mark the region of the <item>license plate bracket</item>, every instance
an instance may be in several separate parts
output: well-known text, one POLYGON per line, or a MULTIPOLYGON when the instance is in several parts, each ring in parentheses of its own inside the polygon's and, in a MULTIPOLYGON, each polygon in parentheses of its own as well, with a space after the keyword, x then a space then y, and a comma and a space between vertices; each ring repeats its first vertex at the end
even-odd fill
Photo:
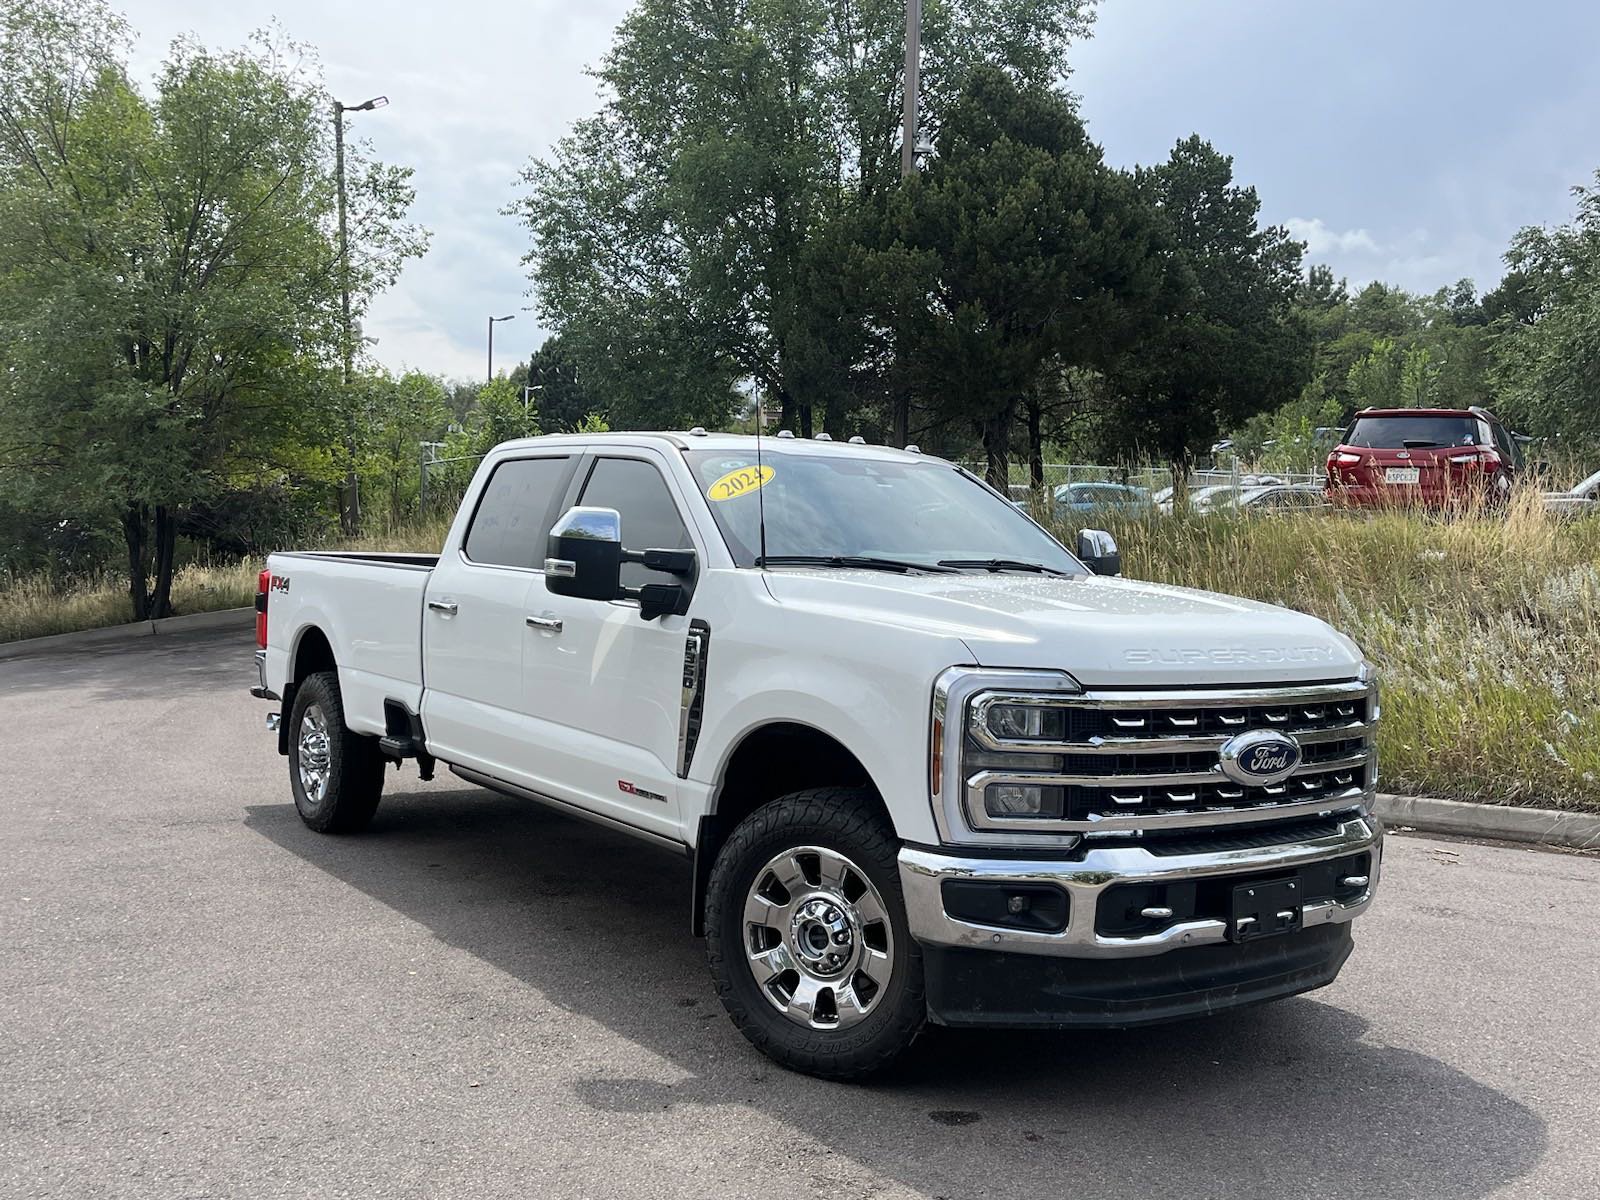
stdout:
POLYGON ((1230 941, 1243 942, 1292 932, 1301 928, 1303 896, 1298 876, 1237 885, 1233 890, 1228 935, 1230 941))
POLYGON ((1384 472, 1384 483, 1389 484, 1400 484, 1404 485, 1417 484, 1420 478, 1420 468, 1414 467, 1387 467, 1384 472))

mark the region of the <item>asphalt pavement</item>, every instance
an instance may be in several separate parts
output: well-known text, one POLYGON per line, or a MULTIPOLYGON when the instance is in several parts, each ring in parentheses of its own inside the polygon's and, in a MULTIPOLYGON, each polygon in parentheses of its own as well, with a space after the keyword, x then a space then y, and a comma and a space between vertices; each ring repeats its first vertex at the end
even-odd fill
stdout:
POLYGON ((0 1166, 0 1197, 932 1197, 1355 1198, 1600 1197, 1600 857, 1392 836, 1381 897, 1357 929, 1357 952, 1334 987, 1278 1004, 1146 1031, 1092 1034, 938 1033, 926 1037, 895 1075, 865 1087, 826 1083, 785 1073, 749 1048, 720 1011, 687 919, 688 864, 642 844, 442 776, 430 785, 396 774, 370 833, 352 838, 319 837, 300 825, 252 681, 247 634, 164 638, 0 665, 0 1166))

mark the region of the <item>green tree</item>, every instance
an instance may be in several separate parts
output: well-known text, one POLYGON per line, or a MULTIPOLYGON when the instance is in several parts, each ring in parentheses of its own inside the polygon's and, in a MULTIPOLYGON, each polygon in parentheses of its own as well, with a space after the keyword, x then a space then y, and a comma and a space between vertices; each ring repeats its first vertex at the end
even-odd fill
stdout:
POLYGON ((448 421, 447 391, 441 380, 420 372, 409 372, 397 378, 384 371, 372 371, 359 374, 352 382, 352 390, 360 394, 365 409, 373 415, 364 437, 365 451, 360 470, 364 489, 384 495, 387 506, 387 519, 391 528, 399 526, 411 513, 416 499, 422 441, 438 440, 448 421))
MULTIPOLYGON (((621 25, 598 74, 607 96, 601 112, 576 124, 547 161, 533 161, 524 174, 528 194, 513 208, 532 234, 528 263, 542 312, 580 361, 586 387, 605 397, 614 422, 721 424, 738 408, 737 382, 751 379, 802 433, 812 432, 814 408, 850 370, 864 343, 859 324, 831 292, 835 279, 813 247, 822 230, 839 229, 863 197, 878 197, 898 180, 898 83, 905 11, 901 0, 738 0, 717 4, 640 0, 621 25)), ((949 0, 929 4, 925 17, 927 129, 937 129, 975 64, 1000 61, 1022 83, 1046 84, 1059 78, 1068 42, 1087 31, 1088 0, 949 0)))
POLYGON ((1189 286, 1183 308, 1142 343, 1118 375, 1124 396, 1115 426, 1125 454, 1136 448, 1161 455, 1181 482, 1187 475, 1193 453, 1213 443, 1220 432, 1298 395, 1311 376, 1311 343, 1306 324, 1294 305, 1300 289, 1302 247, 1280 227, 1259 225, 1260 203, 1254 188, 1235 184, 1232 160, 1196 135, 1179 143, 1166 163, 1137 172, 1139 192, 1160 214, 1173 252, 1175 271, 1181 271, 1189 286))
POLYGON ((1003 487, 1008 481, 1012 433, 1021 412, 1029 414, 1030 456, 1038 464, 1047 375, 1107 364, 1148 324, 1167 281, 1152 214, 1136 199, 1130 178, 1107 169, 1067 98, 1045 88, 1021 89, 1001 69, 985 68, 972 73, 967 93, 950 111, 932 164, 889 205, 896 252, 907 252, 921 268, 922 311, 908 321, 912 338, 906 352, 922 391, 979 432, 991 482, 1003 487))
POLYGON ((1528 227, 1517 234, 1506 257, 1510 272, 1496 302, 1501 308, 1495 374, 1507 400, 1505 414, 1532 432, 1560 437, 1569 450, 1600 451, 1600 292, 1600 175, 1597 171, 1595 187, 1576 187, 1577 214, 1571 223, 1554 228, 1528 227))
MULTIPOLYGON (((262 42, 245 51, 218 55, 188 40, 175 43, 148 99, 131 84, 124 67, 127 25, 102 4, 17 0, 0 13, 0 411, 0 462, 27 466, 35 501, 68 512, 93 511, 118 522, 126 551, 132 607, 137 618, 167 614, 178 532, 184 513, 233 487, 292 469, 315 473, 336 466, 326 449, 339 443, 326 415, 340 410, 326 378, 338 344, 331 135, 326 94, 281 48, 262 42)), ((402 219, 412 197, 405 172, 358 164, 351 266, 357 309, 394 278, 403 257, 421 251, 422 237, 402 219)))
POLYGON ((565 433, 577 431, 590 414, 604 414, 604 405, 592 397, 580 381, 578 359, 558 334, 548 338, 531 357, 526 374, 527 385, 533 388, 543 431, 549 433, 565 433))

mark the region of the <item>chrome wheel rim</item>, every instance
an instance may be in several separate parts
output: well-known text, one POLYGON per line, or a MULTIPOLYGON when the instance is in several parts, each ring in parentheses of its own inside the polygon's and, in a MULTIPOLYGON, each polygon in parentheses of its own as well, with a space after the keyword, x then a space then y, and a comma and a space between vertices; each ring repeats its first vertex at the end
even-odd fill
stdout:
POLYGON ((306 799, 314 805, 320 805, 326 797, 331 773, 331 749, 327 720, 319 704, 311 704, 302 715, 298 738, 297 766, 302 789, 306 799))
POLYGON ((772 858, 757 872, 747 894, 743 917, 744 944, 750 969, 761 992, 777 1011, 793 1022, 814 1029, 846 1029, 871 1014, 886 993, 894 968, 893 928, 884 900, 866 873, 838 851, 814 846, 792 848, 772 858))

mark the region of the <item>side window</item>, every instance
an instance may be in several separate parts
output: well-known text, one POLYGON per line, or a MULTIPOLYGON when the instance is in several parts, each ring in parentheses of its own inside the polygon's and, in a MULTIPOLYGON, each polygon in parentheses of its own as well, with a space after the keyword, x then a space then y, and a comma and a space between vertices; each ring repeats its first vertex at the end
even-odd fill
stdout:
POLYGON ((552 510, 569 477, 572 460, 563 456, 507 460, 496 467, 481 497, 464 542, 465 555, 475 563, 537 569, 543 566, 548 534, 554 519, 552 510))
MULTIPOLYGON (((629 550, 688 548, 692 543, 674 500, 659 470, 652 463, 637 459, 601 458, 595 464, 579 501, 582 505, 611 508, 620 514, 623 543, 629 550)), ((673 577, 649 570, 638 564, 624 563, 620 580, 625 587, 637 587, 647 583, 673 582, 673 577)))
POLYGON ((1493 427, 1497 446, 1503 458, 1514 467, 1521 467, 1523 459, 1520 444, 1518 444, 1508 428, 1503 425, 1496 423, 1493 427))

